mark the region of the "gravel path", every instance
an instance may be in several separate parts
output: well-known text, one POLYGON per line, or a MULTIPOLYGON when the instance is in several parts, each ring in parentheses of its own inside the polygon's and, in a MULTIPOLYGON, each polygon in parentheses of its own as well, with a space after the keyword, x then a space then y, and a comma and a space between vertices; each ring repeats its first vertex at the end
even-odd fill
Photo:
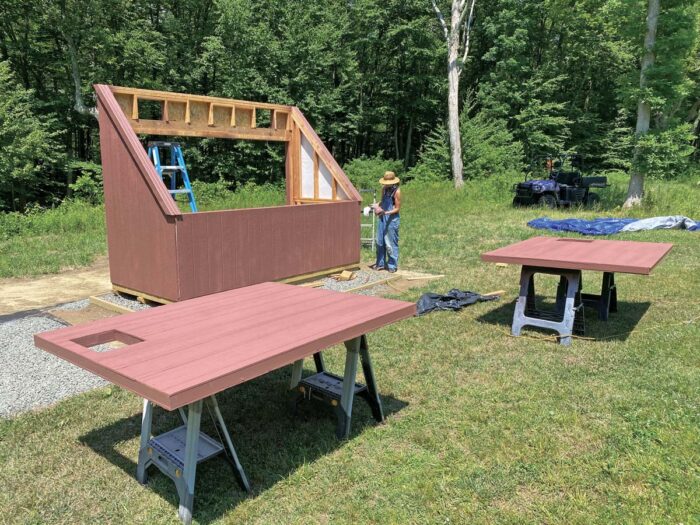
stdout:
POLYGON ((46 352, 34 347, 33 334, 65 326, 51 318, 40 316, 29 316, 0 324, 0 417, 8 417, 23 411, 52 404, 66 397, 107 384, 104 380, 46 352))
POLYGON ((89 306, 90 302, 88 298, 81 300, 63 304, 58 306, 52 309, 56 310, 73 311, 81 310, 89 306))

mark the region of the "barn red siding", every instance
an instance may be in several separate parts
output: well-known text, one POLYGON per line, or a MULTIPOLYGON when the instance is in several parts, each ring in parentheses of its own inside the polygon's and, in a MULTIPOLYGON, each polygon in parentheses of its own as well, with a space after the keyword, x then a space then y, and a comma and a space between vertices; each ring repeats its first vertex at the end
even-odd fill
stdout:
POLYGON ((180 300, 272 280, 276 280, 335 267, 357 263, 360 258, 360 216, 357 203, 353 201, 332 203, 209 212, 184 215, 182 221, 177 224, 178 261, 180 276, 180 300))
POLYGON ((102 158, 109 259, 111 280, 113 284, 172 300, 178 300, 178 279, 175 234, 175 217, 164 215, 123 139, 117 131, 111 117, 101 102, 99 108, 101 154, 102 158))
POLYGON ((183 214, 177 207, 161 180, 109 87, 97 85, 100 132, 111 281, 115 285, 172 301, 177 301, 246 286, 358 263, 360 259, 360 208, 357 200, 312 204, 183 214))

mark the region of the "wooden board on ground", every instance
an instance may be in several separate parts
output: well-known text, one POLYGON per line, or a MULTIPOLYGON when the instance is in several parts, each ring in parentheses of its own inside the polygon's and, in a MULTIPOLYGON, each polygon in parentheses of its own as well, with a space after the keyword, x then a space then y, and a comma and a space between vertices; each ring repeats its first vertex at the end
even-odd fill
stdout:
POLYGON ((77 325, 101 319, 109 318, 119 315, 117 312, 103 308, 94 304, 90 304, 84 308, 76 310, 53 309, 48 311, 50 315, 66 322, 72 325, 77 325))
POLYGON ((134 310, 127 307, 109 301, 101 298, 97 296, 91 296, 89 299, 91 304, 93 304, 97 306, 120 314, 125 313, 130 313, 134 311, 134 310))
POLYGON ((160 304, 169 304, 173 302, 167 299, 160 297, 155 296, 147 293, 141 292, 124 287, 123 286, 113 285, 112 290, 119 294, 124 294, 135 297, 138 302, 144 304, 148 301, 160 304))

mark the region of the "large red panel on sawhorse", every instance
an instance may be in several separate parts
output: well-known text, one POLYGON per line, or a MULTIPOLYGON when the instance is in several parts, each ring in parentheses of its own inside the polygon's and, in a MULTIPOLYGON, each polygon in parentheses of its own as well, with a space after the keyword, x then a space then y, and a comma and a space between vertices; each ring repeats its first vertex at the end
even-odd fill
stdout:
POLYGON ((548 237, 533 237, 533 238, 485 253, 481 255, 482 261, 551 268, 639 274, 648 274, 672 248, 672 243, 663 243, 548 237))
POLYGON ((513 316, 512 335, 519 335, 523 326, 533 326, 558 331, 561 344, 570 345, 573 333, 582 334, 584 329, 584 305, 595 307, 601 320, 607 320, 609 313, 617 311, 617 291, 614 278, 615 272, 648 275, 673 247, 671 243, 660 243, 548 237, 536 237, 482 254, 482 261, 522 265, 519 295, 513 316), (544 273, 560 276, 555 311, 539 311, 535 305, 535 290, 534 275, 544 273), (582 294, 582 274, 583 270, 604 272, 601 294, 582 294))
POLYGON ((366 398, 378 422, 384 419, 365 334, 393 322, 413 316, 417 307, 413 303, 275 283, 263 283, 247 287, 36 335, 35 342, 37 346, 96 374, 145 398, 137 474, 140 483, 147 483, 147 469, 153 465, 173 480, 180 496, 179 515, 185 524, 191 523, 194 498, 195 474, 198 463, 223 453, 227 455, 243 488, 250 491, 250 485, 236 452, 216 399, 217 393, 294 362, 290 388, 329 394, 338 418, 336 433, 340 439, 349 437, 353 400, 356 395, 366 398), (152 436, 153 403, 170 410, 180 408, 184 425, 158 436, 152 436), (326 372, 320 351, 339 343, 346 343, 345 373, 342 378, 326 372), (199 431, 204 402, 211 404, 217 427, 224 436, 221 443, 199 431), (318 373, 302 380, 303 359, 313 354, 318 373), (355 382, 358 360, 361 364, 366 386, 355 382), (108 349, 104 345, 116 342, 124 346, 108 349))

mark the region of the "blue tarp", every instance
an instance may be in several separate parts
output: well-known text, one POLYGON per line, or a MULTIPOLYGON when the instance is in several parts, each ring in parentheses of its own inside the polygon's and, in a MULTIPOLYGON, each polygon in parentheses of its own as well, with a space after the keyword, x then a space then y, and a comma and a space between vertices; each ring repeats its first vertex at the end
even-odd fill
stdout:
POLYGON ((558 231, 576 232, 586 235, 609 235, 618 233, 622 231, 637 231, 657 229, 686 229, 690 231, 700 231, 700 224, 684 216, 670 216, 666 217, 656 217, 644 219, 622 218, 598 218, 590 220, 570 218, 558 220, 542 217, 528 222, 529 226, 538 229, 544 229, 558 231))
POLYGON ((618 233, 627 225, 637 221, 637 219, 615 218, 600 218, 589 220, 572 218, 557 220, 546 217, 542 217, 528 222, 528 226, 538 229, 544 229, 558 231, 576 232, 588 235, 608 235, 618 233))

